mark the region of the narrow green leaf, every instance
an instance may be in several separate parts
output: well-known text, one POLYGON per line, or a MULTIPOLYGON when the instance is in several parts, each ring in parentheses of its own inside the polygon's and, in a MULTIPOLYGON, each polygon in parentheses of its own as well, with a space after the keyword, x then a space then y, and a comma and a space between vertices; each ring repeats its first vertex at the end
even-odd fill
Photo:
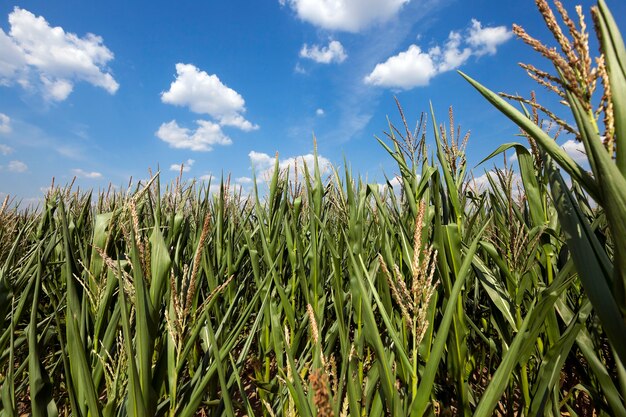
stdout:
MULTIPOLYGON (((423 371, 416 396, 410 407, 410 413, 411 417, 419 417, 423 416, 430 402, 430 397, 433 391, 433 387, 439 364, 445 352, 446 343, 457 305, 456 302, 448 302, 436 334, 429 359, 423 371)), ((486 220, 485 224, 472 242, 466 253, 450 295, 448 300, 457 300, 465 283, 470 274, 472 261, 476 252, 480 238, 489 224, 486 220)))
POLYGON ((560 220, 581 281, 594 308, 601 320, 608 337, 622 361, 626 362, 626 326, 614 297, 610 283, 612 279, 613 269, 608 258, 586 220, 578 208, 558 171, 553 167, 549 166, 549 175, 553 199, 557 208, 560 220))
POLYGON ((58 417, 58 412, 57 407, 52 395, 52 386, 48 375, 40 359, 38 337, 37 331, 38 321, 37 315, 41 288, 42 274, 42 270, 43 266, 40 262, 36 273, 30 322, 28 328, 28 356, 30 397, 33 417, 58 417))
POLYGON ((601 47, 606 63, 611 91, 611 98, 613 106, 615 129, 616 159, 617 167, 623 176, 626 177, 626 48, 620 31, 611 13, 604 0, 598 0, 598 7, 599 13, 597 14, 600 33, 601 47))
POLYGON ((552 138, 523 114, 499 96, 465 74, 459 71, 460 74, 491 103, 497 108, 506 116, 535 139, 542 148, 575 180, 581 184, 594 200, 599 201, 601 196, 596 181, 560 147, 556 143, 552 138))

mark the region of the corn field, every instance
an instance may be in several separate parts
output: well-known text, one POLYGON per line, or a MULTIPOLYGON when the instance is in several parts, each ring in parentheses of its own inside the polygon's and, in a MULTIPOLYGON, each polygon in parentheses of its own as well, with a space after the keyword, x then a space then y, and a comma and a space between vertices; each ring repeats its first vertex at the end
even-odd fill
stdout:
POLYGON ((7 198, 0 210, 0 416, 304 416, 626 416, 626 118, 626 50, 619 31, 603 0, 590 12, 601 52, 595 59, 589 49, 589 33, 580 7, 572 18, 557 0, 554 11, 545 0, 536 1, 559 49, 550 48, 516 25, 514 32, 553 66, 549 71, 522 64, 532 78, 566 105, 549 111, 536 98, 494 93, 463 73, 469 84, 518 126, 527 143, 503 144, 485 159, 513 150, 518 160, 489 174, 487 187, 475 184, 464 153, 468 141, 450 114, 446 123, 439 124, 432 109, 411 131, 400 108, 402 124, 390 127, 379 143, 397 165, 398 176, 385 185, 367 184, 347 168, 320 168, 317 163, 282 172, 277 161, 266 190, 259 184, 250 195, 235 192, 226 180, 214 194, 208 184, 181 181, 163 186, 158 174, 125 190, 81 193, 70 186, 51 188, 39 210, 23 209, 7 198), (583 142, 591 171, 587 171, 555 143, 557 135, 569 135, 583 142))

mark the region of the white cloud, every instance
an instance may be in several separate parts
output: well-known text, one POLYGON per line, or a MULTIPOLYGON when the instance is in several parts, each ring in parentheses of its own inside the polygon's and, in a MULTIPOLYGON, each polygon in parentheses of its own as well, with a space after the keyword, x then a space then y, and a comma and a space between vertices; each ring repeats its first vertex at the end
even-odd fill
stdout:
POLYGON ((74 82, 83 81, 104 89, 112 95, 120 88, 106 65, 114 58, 114 54, 105 46, 101 37, 90 33, 81 38, 77 34, 66 32, 62 27, 53 27, 41 16, 37 16, 26 10, 16 7, 9 15, 10 30, 7 36, 0 28, 0 85, 10 85, 17 83, 25 87, 35 85, 41 89, 45 98, 55 101, 64 101, 73 90, 74 82))
POLYGON ((247 120, 241 115, 237 114, 238 115, 226 116, 219 119, 220 124, 224 126, 230 126, 238 128, 244 131, 250 131, 259 129, 259 125, 253 124, 247 120))
MULTIPOLYGON (((224 191, 226 195, 231 196, 238 196, 240 195, 245 198, 251 194, 249 190, 246 191, 240 184, 226 183, 225 179, 224 187, 224 191)), ((218 180, 212 182, 209 188, 209 194, 216 195, 220 195, 222 183, 218 180)))
POLYGON ((294 71, 296 74, 300 74, 304 75, 307 74, 307 71, 303 68, 299 62, 295 64, 294 71))
POLYGON ((210 181, 214 183, 215 181, 219 181, 216 177, 211 174, 207 174, 200 176, 200 180, 208 182, 210 181))
POLYGON ((248 177, 240 177, 235 179, 235 182, 239 184, 249 184, 253 182, 252 178, 248 177))
POLYGON ((188 172, 192 169, 191 168, 195 162, 193 159, 189 159, 185 162, 180 164, 174 164, 170 165, 170 171, 174 171, 179 172, 181 171, 181 166, 183 172, 188 172))
POLYGON ((414 44, 409 46, 407 50, 389 58, 385 62, 377 64, 372 72, 364 78, 364 82, 371 85, 408 90, 416 87, 429 85, 431 79, 437 75, 457 68, 466 63, 471 56, 480 56, 486 54, 494 54, 498 45, 508 40, 512 35, 505 26, 483 28, 480 22, 473 18, 472 27, 467 31, 465 39, 459 32, 451 31, 443 48, 436 46, 424 52, 420 47, 414 44))
POLYGON ((300 51, 300 57, 310 59, 318 63, 329 64, 333 62, 340 63, 344 61, 347 57, 347 55, 342 45, 339 41, 333 40, 326 46, 315 45, 309 46, 305 43, 300 51))
POLYGON ((213 195, 218 194, 220 193, 221 185, 221 183, 219 182, 211 181, 211 184, 209 188, 209 194, 213 195))
MULTIPOLYGON (((473 177, 470 181, 470 187, 474 190, 479 193, 485 192, 491 188, 491 185, 488 178, 491 178, 499 189, 501 186, 496 169, 495 168, 488 171, 477 177, 473 177)), ((515 171, 512 175, 512 189, 514 197, 519 197, 522 189, 522 179, 520 174, 515 171)))
POLYGON ((275 160, 276 159, 267 154, 254 151, 251 151, 248 156, 249 156, 252 166, 256 168, 266 168, 274 163, 275 160))
MULTIPOLYGON (((296 168, 299 179, 303 178, 305 163, 311 174, 314 167, 314 155, 311 153, 292 157, 285 159, 279 159, 279 171, 289 171, 289 178, 294 179, 296 175, 296 168)), ((264 153, 250 151, 249 155, 253 168, 255 168, 259 181, 267 181, 273 176, 276 158, 264 153)), ((328 159, 318 154, 318 162, 321 174, 323 174, 329 171, 332 165, 328 159)))
POLYGON ((13 161, 10 161, 7 167, 8 171, 12 172, 21 173, 25 172, 28 170, 28 166, 24 163, 20 161, 16 160, 11 160, 13 161))
MULTIPOLYGON (((402 186, 402 178, 397 175, 395 176, 389 180, 390 185, 391 183, 391 188, 396 192, 400 191, 402 186)), ((388 188, 389 186, 386 181, 385 183, 379 183, 378 185, 380 190, 382 191, 388 188)))
MULTIPOLYGON (((394 188, 399 186, 402 185, 402 178, 399 176, 394 176, 390 181, 391 186, 394 187, 394 188)), ((420 177, 418 174, 418 178, 420 177)))
POLYGON ((565 151, 572 159, 578 163, 587 163, 587 158, 583 142, 576 141, 575 139, 570 139, 565 142, 562 147, 565 151))
POLYGON ((5 155, 5 156, 10 154, 13 152, 13 148, 12 148, 9 146, 2 144, 0 144, 0 154, 5 155))
POLYGON ((438 72, 432 55, 424 52, 416 45, 411 45, 408 50, 390 58, 383 63, 379 63, 369 75, 365 77, 364 82, 368 84, 385 87, 390 87, 406 89, 410 89, 414 87, 428 85, 430 81, 438 72))
MULTIPOLYGON (((241 181, 240 182, 241 178, 239 178, 233 182, 230 182, 230 178, 224 178, 224 185, 226 194, 233 195, 237 195, 240 193, 248 195, 249 193, 245 191, 242 185, 246 181, 241 181)), ((222 178, 213 175, 209 173, 199 177, 200 180, 210 184, 209 190, 209 194, 219 194, 221 191, 222 182, 222 178)), ((248 178, 246 177, 242 177, 243 179, 248 178)))
POLYGON ((44 87, 44 97, 49 100, 54 101, 64 101, 71 93, 73 89, 73 84, 66 80, 51 80, 46 77, 42 75, 40 79, 44 87))
POLYGON ((13 80, 20 77, 27 64, 25 59, 24 52, 16 44, 13 39, 9 36, 0 28, 0 85, 6 86, 12 84, 13 80))
MULTIPOLYGON (((490 187, 489 178, 490 175, 495 175, 493 172, 491 173, 485 173, 477 177, 473 178, 472 185, 472 186, 477 192, 481 192, 485 191, 490 187)), ((494 178, 493 176, 492 179, 494 178)))
POLYGON ((316 115, 321 117, 325 115, 325 111, 321 108, 318 108, 316 111, 316 115))
POLYGON ((465 63, 469 59, 472 54, 472 50, 467 47, 461 49, 462 37, 458 32, 451 32, 446 43, 443 52, 436 48, 430 51, 434 59, 439 61, 437 72, 439 73, 456 69, 465 63))
POLYGON ((512 32, 508 30, 505 26, 491 27, 483 28, 481 22, 475 19, 472 19, 472 26, 469 32, 467 42, 476 49, 475 54, 479 56, 481 55, 488 54, 492 55, 495 54, 499 45, 509 40, 512 36, 512 32))
POLYGON ((11 125, 10 123, 11 119, 6 115, 2 113, 0 113, 0 134, 7 134, 11 132, 11 125))
POLYGON ((189 149, 195 151, 211 151, 214 145, 230 145, 232 142, 230 138, 224 134, 219 125, 209 121, 201 120, 197 120, 198 127, 195 131, 179 126, 175 119, 161 125, 156 133, 157 137, 166 142, 173 148, 184 149, 189 149))
POLYGON ((23 208, 27 207, 32 209, 36 209, 44 204, 44 199, 41 197, 27 197, 29 198, 24 198, 19 200, 19 206, 23 208))
POLYGON ((388 20, 399 12, 403 5, 411 0, 278 0, 282 5, 288 4, 296 13, 299 18, 323 29, 357 32, 376 22, 383 22, 388 20))
POLYGON ((72 170, 73 175, 79 178, 97 179, 102 177, 102 174, 94 171, 90 172, 80 169, 77 168, 72 170))
POLYGON ((209 115, 217 120, 221 126, 233 126, 245 131, 257 130, 259 126, 251 123, 242 116, 246 111, 244 99, 239 93, 223 84, 215 74, 211 75, 190 64, 177 63, 176 67, 177 75, 176 80, 172 82, 168 91, 161 93, 162 102, 179 106, 185 106, 196 113, 209 115))

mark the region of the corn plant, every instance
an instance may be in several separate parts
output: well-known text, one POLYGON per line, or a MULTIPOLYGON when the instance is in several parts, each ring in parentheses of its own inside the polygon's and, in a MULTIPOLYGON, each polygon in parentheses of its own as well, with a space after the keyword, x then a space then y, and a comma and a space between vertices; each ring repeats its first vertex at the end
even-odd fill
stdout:
POLYGON ((270 177, 255 182, 253 191, 245 195, 223 178, 216 193, 210 184, 182 181, 162 186, 159 173, 124 190, 82 192, 70 186, 52 187, 39 210, 26 210, 7 197, 0 209, 0 416, 372 416, 475 415, 480 416, 599 415, 626 416, 626 374, 624 362, 624 214, 623 122, 626 54, 617 28, 603 0, 592 12, 603 53, 593 66, 581 9, 576 24, 558 1, 554 4, 566 30, 561 28, 546 1, 536 1, 562 52, 557 53, 516 26, 518 36, 554 62, 556 75, 525 65, 532 77, 568 101, 571 119, 541 106, 537 97, 499 96, 465 76, 490 101, 520 126, 529 146, 516 143, 500 146, 486 160, 513 149, 518 161, 490 171, 487 186, 477 187, 464 154, 472 139, 455 123, 451 108, 445 124, 438 124, 433 107, 411 131, 399 104, 401 127, 391 124, 379 143, 398 168, 385 184, 369 184, 349 169, 303 164, 282 172, 277 159, 270 177), (555 144, 556 136, 569 134, 584 142, 592 171, 588 173, 555 144), (544 117, 561 129, 545 129, 544 117), (506 102, 506 97, 518 102, 520 110, 506 102))

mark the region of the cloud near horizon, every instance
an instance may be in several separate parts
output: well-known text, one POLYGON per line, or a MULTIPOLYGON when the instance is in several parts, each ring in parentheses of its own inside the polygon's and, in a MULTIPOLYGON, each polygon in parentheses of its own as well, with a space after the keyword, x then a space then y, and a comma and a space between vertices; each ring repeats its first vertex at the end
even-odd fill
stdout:
MULTIPOLYGON (((469 182, 471 189, 479 193, 489 190, 491 188, 491 184, 489 181, 490 177, 499 188, 500 186, 497 175, 497 169, 495 168, 486 171, 481 175, 477 177, 474 177, 472 172, 469 182)), ((521 175, 517 172, 512 173, 512 189, 514 198, 520 196, 519 192, 523 189, 521 175)))
POLYGON ((431 48, 427 51, 422 50, 418 45, 412 44, 407 50, 390 57, 384 62, 377 64, 370 74, 363 79, 365 84, 389 88, 396 88, 404 90, 409 90, 416 87, 427 86, 434 77, 442 73, 456 69, 465 64, 471 56, 495 55, 498 46, 512 38, 512 34, 505 26, 491 27, 484 27, 477 19, 472 19, 472 25, 463 36, 460 32, 452 31, 443 47, 437 46, 431 48))
MULTIPOLYGON (((309 153, 304 155, 300 155, 284 159, 279 159, 279 171, 288 171, 290 180, 295 178, 297 173, 299 180, 303 178, 305 163, 310 172, 313 170, 315 159, 314 154, 309 153)), ((250 151, 249 156, 252 167, 256 172, 258 180, 262 182, 267 181, 273 176, 276 158, 279 156, 273 157, 265 153, 250 151)), ((328 172, 332 166, 330 161, 321 155, 318 155, 318 165, 322 174, 328 172)))
POLYGON ((0 86, 19 85, 26 90, 39 90, 46 100, 59 102, 68 98, 72 91, 76 82, 82 81, 103 89, 112 95, 118 90, 119 85, 106 65, 114 59, 114 54, 104 45, 102 37, 89 33, 82 37, 66 31, 61 27, 52 27, 43 16, 36 16, 27 10, 16 7, 8 16, 10 27, 8 35, 0 28, 0 86))
POLYGON ((172 171, 180 172, 182 167, 182 172, 189 172, 196 161, 192 159, 187 159, 187 161, 180 164, 171 164, 169 169, 172 171))
POLYGON ((78 178, 96 179, 101 178, 102 178, 102 174, 99 172, 91 171, 91 172, 83 170, 84 169, 75 168, 77 169, 72 169, 72 174, 78 178))
POLYGON ((574 161, 580 164, 588 163, 588 160, 584 145, 583 143, 574 139, 569 139, 561 145, 563 149, 574 161))

